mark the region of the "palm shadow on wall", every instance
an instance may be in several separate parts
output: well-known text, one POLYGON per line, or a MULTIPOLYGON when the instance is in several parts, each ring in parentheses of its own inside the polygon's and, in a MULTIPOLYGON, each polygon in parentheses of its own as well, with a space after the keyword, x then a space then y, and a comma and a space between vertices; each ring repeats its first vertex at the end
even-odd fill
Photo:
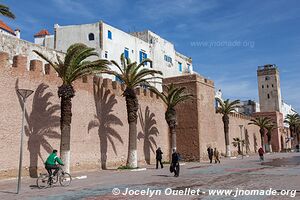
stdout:
POLYGON ((93 87, 95 107, 96 107, 96 114, 94 117, 95 119, 89 122, 88 128, 88 132, 94 128, 98 128, 98 134, 100 141, 101 166, 102 169, 107 169, 107 157, 108 141, 112 146, 112 148, 116 156, 117 154, 116 145, 115 147, 114 139, 118 140, 123 145, 123 141, 121 137, 113 127, 117 125, 119 126, 123 126, 122 122, 116 115, 112 114, 114 105, 117 104, 117 101, 114 94, 110 94, 110 90, 106 90, 102 84, 100 87, 100 80, 95 78, 93 87))
MULTIPOLYGON (((28 149, 30 153, 30 164, 29 171, 30 177, 36 178, 38 176, 37 172, 38 160, 39 156, 44 163, 44 160, 41 154, 41 148, 45 149, 49 154, 53 149, 51 145, 47 140, 47 138, 56 139, 60 139, 60 134, 53 129, 59 127, 60 123, 60 118, 57 113, 60 109, 60 106, 57 104, 52 104, 49 99, 54 95, 50 92, 45 91, 50 87, 42 82, 37 88, 34 92, 33 100, 32 105, 32 110, 29 115, 26 111, 25 116, 27 124, 25 127, 25 134, 28 138, 28 149)), ((22 98, 17 93, 18 99, 21 106, 23 108, 22 98)), ((19 88, 17 79, 15 86, 16 92, 19 88)))
POLYGON ((157 124, 155 118, 155 114, 150 112, 148 105, 145 110, 145 114, 144 118, 141 109, 139 109, 139 113, 138 111, 141 126, 142 128, 142 132, 139 132, 138 135, 138 140, 143 139, 144 139, 144 143, 143 148, 145 160, 147 164, 150 164, 151 156, 151 151, 154 153, 157 147, 156 140, 155 142, 155 137, 157 137, 159 133, 157 128, 155 125, 157 124))
POLYGON ((250 147, 249 134, 247 129, 245 129, 245 139, 246 153, 249 153, 250 151, 250 147))

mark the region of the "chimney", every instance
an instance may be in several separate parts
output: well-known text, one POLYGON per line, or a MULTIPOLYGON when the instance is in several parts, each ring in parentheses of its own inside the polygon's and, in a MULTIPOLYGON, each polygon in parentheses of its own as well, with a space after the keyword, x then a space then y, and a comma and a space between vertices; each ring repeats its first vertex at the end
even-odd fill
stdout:
POLYGON ((15 32, 16 37, 20 39, 20 29, 15 29, 14 34, 15 32))

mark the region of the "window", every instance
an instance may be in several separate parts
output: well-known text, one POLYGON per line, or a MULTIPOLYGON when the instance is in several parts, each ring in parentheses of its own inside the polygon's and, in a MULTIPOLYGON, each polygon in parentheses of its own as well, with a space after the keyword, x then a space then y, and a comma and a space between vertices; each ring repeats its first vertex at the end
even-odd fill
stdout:
POLYGON ((124 51, 124 56, 125 58, 129 58, 129 52, 128 48, 125 48, 124 51))
POLYGON ((270 80, 270 78, 271 77, 267 76, 266 75, 265 80, 270 80))
POLYGON ((268 84, 267 87, 268 88, 269 88, 268 84))
POLYGON ((179 72, 182 72, 182 63, 178 62, 178 66, 179 72))
POLYGON ((268 93, 267 95, 268 99, 270 99, 270 95, 268 93))
POLYGON ((112 39, 112 33, 109 29, 108 32, 108 39, 112 39))
POLYGON ((187 68, 189 74, 190 72, 190 64, 187 64, 187 68))
POLYGON ((106 50, 104 56, 106 58, 108 58, 108 52, 106 50))
POLYGON ((89 33, 88 37, 89 41, 93 41, 94 39, 94 34, 93 33, 89 33))
POLYGON ((172 58, 170 56, 164 55, 164 60, 170 63, 172 63, 172 58))
POLYGON ((264 85, 262 85, 262 88, 264 88, 264 85))
POLYGON ((272 89, 274 87, 273 83, 272 85, 272 89))
MULTIPOLYGON (((147 58, 147 54, 142 50, 140 52, 140 63, 145 59, 147 58)), ((144 64, 147 65, 147 64, 148 63, 144 64)))

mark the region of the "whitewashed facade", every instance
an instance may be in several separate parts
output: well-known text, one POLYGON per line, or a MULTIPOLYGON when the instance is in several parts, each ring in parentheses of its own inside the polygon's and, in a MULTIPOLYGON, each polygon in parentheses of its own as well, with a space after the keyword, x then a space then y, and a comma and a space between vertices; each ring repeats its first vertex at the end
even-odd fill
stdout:
MULTIPOLYGON (((54 25, 54 35, 45 36, 44 41, 40 42, 46 47, 52 48, 59 51, 65 52, 70 45, 76 43, 83 43, 91 47, 95 48, 101 57, 110 60, 120 61, 120 56, 123 52, 126 57, 130 58, 132 62, 136 61, 138 63, 144 58, 150 58, 153 62, 152 66, 148 63, 146 67, 154 67, 152 68, 163 72, 163 77, 177 76, 186 73, 193 73, 192 63, 192 59, 179 53, 175 49, 174 44, 162 38, 158 35, 148 30, 143 32, 127 33, 101 21, 96 23, 90 24, 76 25, 64 26, 54 25)), ((114 77, 106 75, 114 80, 116 79, 114 77)))

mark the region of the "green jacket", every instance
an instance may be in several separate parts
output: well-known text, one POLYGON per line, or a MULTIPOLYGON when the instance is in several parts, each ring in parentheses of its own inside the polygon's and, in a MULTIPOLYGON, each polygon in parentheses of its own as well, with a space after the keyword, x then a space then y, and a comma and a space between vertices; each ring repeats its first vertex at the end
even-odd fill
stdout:
POLYGON ((56 165, 56 161, 57 162, 62 165, 63 165, 63 163, 61 159, 54 153, 53 153, 49 155, 45 163, 45 165, 56 165))

